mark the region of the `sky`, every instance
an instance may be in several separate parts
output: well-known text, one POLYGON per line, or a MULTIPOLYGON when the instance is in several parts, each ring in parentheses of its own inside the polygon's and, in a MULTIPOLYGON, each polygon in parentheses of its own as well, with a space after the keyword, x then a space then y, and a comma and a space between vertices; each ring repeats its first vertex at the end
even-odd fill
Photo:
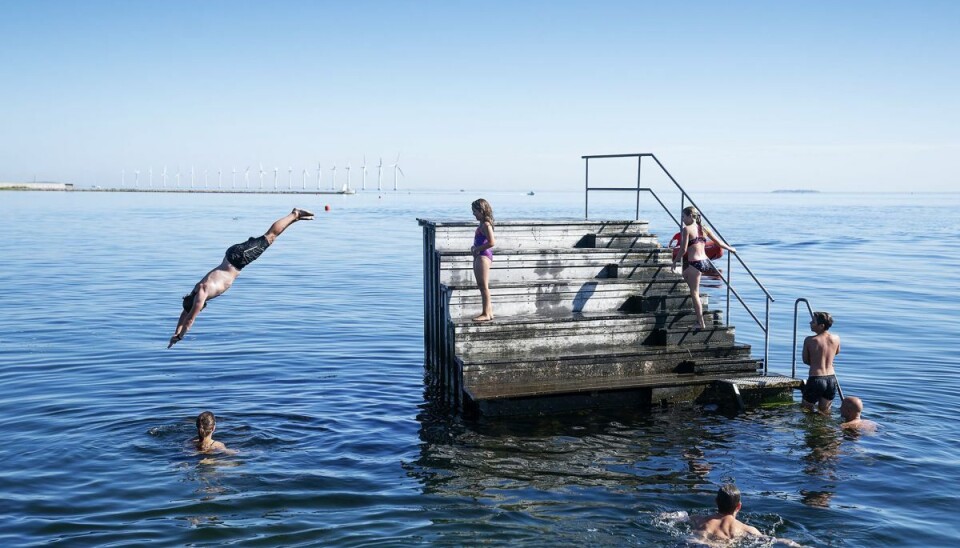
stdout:
MULTIPOLYGON (((382 156, 385 185, 392 185, 396 156, 405 175, 399 185, 408 189, 573 190, 584 188, 584 155, 653 152, 687 190, 766 191, 780 189, 882 192, 960 190, 954 159, 960 155, 960 1, 648 2, 489 1, 179 2, 0 0, 0 181, 60 181, 82 185, 118 186, 122 172, 176 172, 258 169, 309 170, 312 181, 319 162, 326 182, 335 163, 342 183, 348 161, 357 187, 365 155, 370 186, 382 156)), ((615 162, 590 167, 598 183, 635 185, 636 167, 615 162)))

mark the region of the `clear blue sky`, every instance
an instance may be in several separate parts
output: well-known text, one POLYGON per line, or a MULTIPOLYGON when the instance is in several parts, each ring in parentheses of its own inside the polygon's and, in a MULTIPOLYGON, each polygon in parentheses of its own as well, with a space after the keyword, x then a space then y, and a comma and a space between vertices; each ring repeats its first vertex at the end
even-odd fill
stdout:
POLYGON ((117 184, 121 169, 210 170, 258 166, 303 169, 352 163, 401 160, 407 188, 574 189, 582 187, 582 154, 654 151, 688 189, 769 190, 786 187, 844 191, 951 190, 960 188, 954 160, 960 151, 960 2, 674 2, 188 2, 0 1, 0 181, 55 180, 84 184, 117 184))

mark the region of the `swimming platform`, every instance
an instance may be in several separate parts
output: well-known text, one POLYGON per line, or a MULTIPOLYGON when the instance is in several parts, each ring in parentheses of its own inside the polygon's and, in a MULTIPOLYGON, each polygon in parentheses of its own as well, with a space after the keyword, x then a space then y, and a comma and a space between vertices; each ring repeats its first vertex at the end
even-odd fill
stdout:
MULTIPOLYGON (((729 405, 739 408, 768 401, 792 401, 792 391, 804 385, 799 378, 768 373, 769 304, 774 300, 737 255, 737 259, 766 297, 765 319, 752 312, 724 275, 718 276, 726 293, 726 311, 712 305, 710 295, 701 293, 705 328, 698 328, 689 287, 680 274, 671 269, 672 253, 649 228, 649 221, 639 219, 640 194, 651 194, 672 218, 670 211, 652 189, 641 186, 640 167, 644 161, 662 169, 680 192, 682 209, 692 199, 651 153, 586 156, 585 220, 512 220, 496 223, 496 249, 490 270, 489 285, 495 320, 472 322, 483 306, 473 271, 472 245, 476 221, 418 219, 423 235, 424 346, 426 376, 432 391, 453 408, 466 415, 526 415, 612 407, 652 407, 687 402, 729 405), (589 220, 589 191, 636 192, 637 220, 589 220), (637 158, 636 186, 590 187, 589 162, 607 158, 637 158), (741 303, 764 334, 762 357, 755 356, 752 346, 736 341, 736 328, 728 323, 732 295, 741 303)), ((734 266, 728 257, 727 272, 734 266)))

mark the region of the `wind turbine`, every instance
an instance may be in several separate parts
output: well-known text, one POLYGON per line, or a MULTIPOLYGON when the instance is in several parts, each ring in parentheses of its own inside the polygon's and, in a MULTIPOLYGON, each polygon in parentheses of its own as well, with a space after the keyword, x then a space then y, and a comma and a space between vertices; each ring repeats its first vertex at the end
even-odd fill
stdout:
POLYGON ((278 171, 279 171, 277 167, 275 167, 274 170, 274 190, 277 191, 278 189, 278 171))
POLYGON ((398 190, 397 177, 398 171, 401 176, 405 176, 402 170, 399 166, 399 161, 400 155, 399 153, 396 162, 392 166, 394 169, 394 191, 398 190))
POLYGON ((180 176, 181 174, 179 166, 177 167, 176 178, 176 186, 178 190, 180 186, 180 176))
POLYGON ((206 167, 204 170, 204 184, 203 188, 205 189, 209 188, 208 181, 208 170, 206 167))
POLYGON ((293 169, 292 166, 288 166, 288 190, 292 190, 292 173, 293 169))
POLYGON ((346 167, 347 173, 348 178, 346 186, 346 190, 348 191, 350 190, 351 176, 350 172, 351 168, 349 161, 346 167))
POLYGON ((263 168, 262 163, 260 163, 259 172, 259 190, 263 191, 263 180, 264 172, 263 168))
POLYGON ((152 166, 150 166, 149 169, 149 187, 152 188, 153 184, 153 175, 152 166))
POLYGON ((195 167, 191 166, 191 184, 190 188, 192 189, 194 188, 195 176, 194 168, 195 167))
POLYGON ((331 190, 335 190, 336 180, 336 172, 337 168, 335 163, 332 168, 331 190))
POLYGON ((367 168, 365 159, 365 155, 363 156, 362 175, 362 186, 361 190, 365 190, 367 172, 367 168))
POLYGON ((379 158, 378 169, 378 191, 382 191, 382 185, 381 180, 383 163, 382 165, 382 157, 379 158))
POLYGON ((219 167, 218 170, 218 190, 222 189, 222 171, 219 167))
POLYGON ((249 189, 249 176, 250 166, 247 166, 244 173, 244 185, 245 190, 249 189))
POLYGON ((233 166, 232 171, 231 189, 236 189, 236 177, 237 171, 235 167, 234 168, 233 166))
POLYGON ((320 163, 318 161, 317 180, 317 187, 318 193, 321 189, 322 169, 322 168, 320 163))
POLYGON ((162 172, 162 184, 164 189, 166 188, 167 176, 167 170, 166 166, 164 166, 162 172))
POLYGON ((140 170, 138 169, 136 170, 135 171, 135 179, 134 188, 138 188, 139 180, 139 176, 140 170))
POLYGON ((302 172, 302 190, 305 190, 306 186, 307 170, 305 167, 302 172))
POLYGON ((121 172, 121 187, 122 189, 125 185, 125 169, 122 169, 121 172))

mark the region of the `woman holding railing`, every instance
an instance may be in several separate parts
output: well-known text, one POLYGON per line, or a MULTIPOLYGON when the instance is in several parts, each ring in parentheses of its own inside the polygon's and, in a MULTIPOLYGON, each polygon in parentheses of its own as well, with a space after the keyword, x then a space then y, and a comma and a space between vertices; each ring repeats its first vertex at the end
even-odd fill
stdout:
POLYGON ((715 267, 706 254, 706 246, 708 239, 713 241, 720 247, 732 253, 736 253, 736 249, 719 240, 707 227, 702 225, 700 212, 694 206, 688 206, 682 210, 681 221, 681 235, 678 254, 674 256, 673 263, 674 269, 678 260, 682 258, 684 266, 682 273, 684 280, 688 283, 691 297, 697 317, 697 327, 701 329, 706 327, 703 316, 702 304, 699 293, 699 284, 703 274, 715 271, 715 267))

